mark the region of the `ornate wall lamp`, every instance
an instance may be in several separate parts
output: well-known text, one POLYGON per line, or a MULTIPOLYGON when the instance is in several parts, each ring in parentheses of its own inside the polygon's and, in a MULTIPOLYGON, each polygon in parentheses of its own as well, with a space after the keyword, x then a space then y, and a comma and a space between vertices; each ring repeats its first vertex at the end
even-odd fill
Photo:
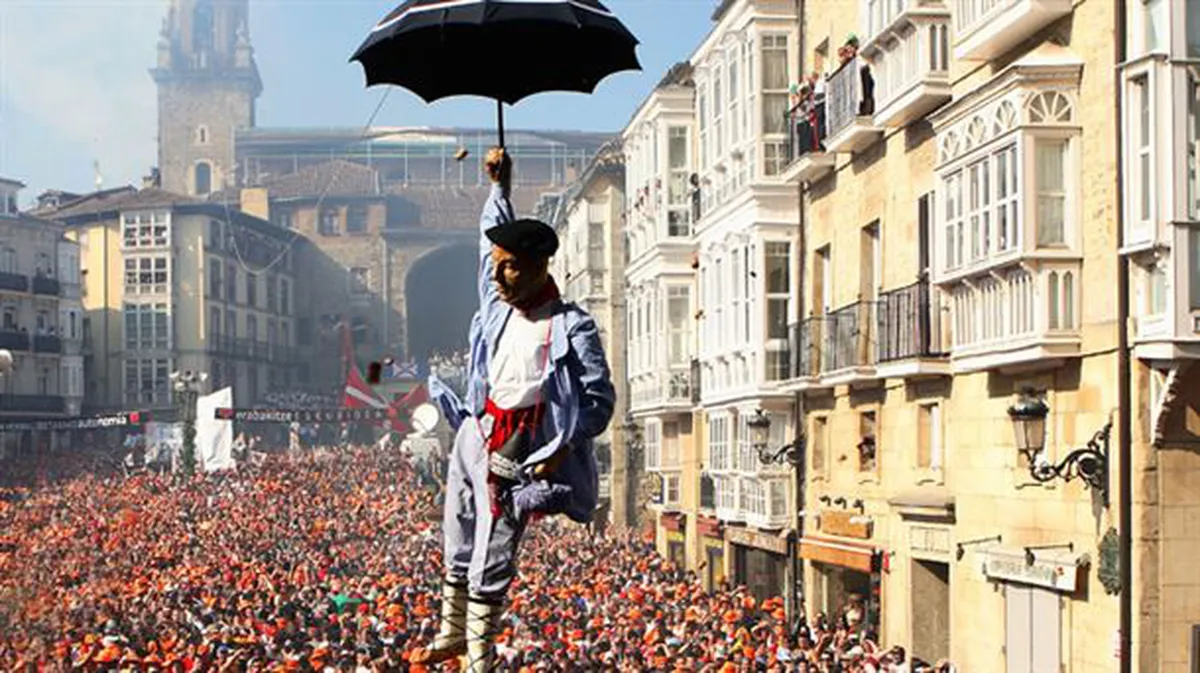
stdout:
POLYGON ((1031 391, 1025 391, 1018 402, 1007 410, 1013 424, 1017 451, 1027 459, 1031 478, 1041 484, 1060 478, 1066 482, 1078 478, 1100 493, 1104 503, 1108 504, 1108 446, 1112 425, 1111 420, 1093 436, 1085 446, 1072 451, 1057 464, 1052 464, 1044 453, 1046 434, 1046 422, 1050 409, 1044 400, 1031 391))

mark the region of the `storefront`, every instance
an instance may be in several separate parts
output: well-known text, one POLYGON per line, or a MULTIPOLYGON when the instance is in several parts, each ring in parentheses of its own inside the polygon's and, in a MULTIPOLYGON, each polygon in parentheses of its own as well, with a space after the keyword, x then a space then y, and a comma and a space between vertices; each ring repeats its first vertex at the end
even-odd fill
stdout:
POLYGON ((685 515, 677 513, 666 513, 661 516, 660 524, 665 536, 665 557, 678 568, 687 569, 686 552, 686 538, 685 515))
POLYGON ((720 587, 726 578, 725 567, 725 543, 722 524, 718 519, 707 517, 698 517, 697 522, 697 533, 701 542, 701 560, 702 568, 699 574, 702 578, 706 589, 712 591, 720 587))
POLYGON ((1005 635, 1004 639, 1007 670, 1011 673, 1034 673, 1047 670, 1059 670, 1062 657, 1062 603, 1079 591, 1080 567, 1088 562, 1086 555, 1045 550, 999 548, 981 552, 983 573, 988 579, 1004 586, 1005 611, 1004 615, 1005 635))
POLYGON ((884 555, 868 543, 860 541, 870 539, 873 531, 871 522, 860 516, 852 516, 848 511, 825 510, 820 513, 820 535, 805 536, 800 542, 800 557, 808 561, 813 573, 807 594, 807 608, 810 616, 822 611, 832 622, 847 614, 852 621, 859 620, 858 628, 879 632, 881 610, 884 555))
POLYGON ((749 528, 731 527, 726 529, 726 538, 729 542, 733 561, 733 576, 735 585, 746 586, 759 601, 775 597, 785 597, 788 578, 788 537, 786 533, 777 535, 764 533, 749 528))

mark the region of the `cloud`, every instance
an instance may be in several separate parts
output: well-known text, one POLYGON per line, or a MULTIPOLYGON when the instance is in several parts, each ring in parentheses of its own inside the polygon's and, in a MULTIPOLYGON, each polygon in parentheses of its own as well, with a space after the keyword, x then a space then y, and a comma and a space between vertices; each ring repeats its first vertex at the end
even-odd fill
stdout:
MULTIPOLYGON (((4 106, 32 120, 65 145, 100 162, 106 185, 136 182, 156 160, 156 91, 147 69, 154 63, 158 31, 167 6, 166 0, 3 0, 0 4, 0 99, 4 106)), ((19 164, 24 157, 7 157, 19 164)))

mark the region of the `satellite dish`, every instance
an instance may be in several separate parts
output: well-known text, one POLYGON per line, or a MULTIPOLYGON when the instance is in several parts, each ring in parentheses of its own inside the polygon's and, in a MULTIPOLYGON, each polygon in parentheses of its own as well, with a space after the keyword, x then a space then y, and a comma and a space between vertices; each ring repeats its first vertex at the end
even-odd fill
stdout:
POLYGON ((10 373, 13 368, 13 357, 11 351, 7 350, 0 350, 0 375, 10 373))
POLYGON ((436 427, 440 419, 440 413, 437 407, 428 403, 423 403, 414 410, 411 416, 412 424, 417 431, 423 433, 432 432, 436 427))

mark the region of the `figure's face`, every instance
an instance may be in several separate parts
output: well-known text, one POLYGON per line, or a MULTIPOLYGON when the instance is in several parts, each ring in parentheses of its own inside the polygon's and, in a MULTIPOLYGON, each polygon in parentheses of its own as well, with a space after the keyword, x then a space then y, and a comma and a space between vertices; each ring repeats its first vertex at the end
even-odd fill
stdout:
POLYGON ((548 273, 548 262, 544 260, 518 256, 497 246, 492 246, 491 255, 494 269, 492 280, 502 300, 510 304, 518 304, 528 299, 543 286, 548 273))

